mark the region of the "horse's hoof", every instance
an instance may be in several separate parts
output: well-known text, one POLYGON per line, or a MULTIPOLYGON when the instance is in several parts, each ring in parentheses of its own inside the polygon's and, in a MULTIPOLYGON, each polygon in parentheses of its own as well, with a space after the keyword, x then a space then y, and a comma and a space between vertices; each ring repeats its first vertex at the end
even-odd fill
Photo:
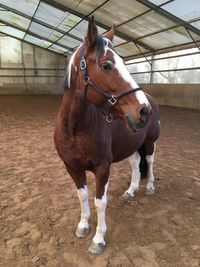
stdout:
POLYGON ((103 253, 103 252, 105 248, 105 244, 101 243, 96 244, 93 242, 92 242, 88 250, 90 250, 88 251, 94 254, 99 254, 103 253))
POLYGON ((126 198, 126 200, 134 197, 134 194, 130 194, 130 193, 126 191, 122 196, 125 200, 126 198))
POLYGON ((149 195, 153 195, 155 192, 155 188, 147 188, 146 190, 146 194, 149 195))
POLYGON ((82 238, 86 237, 87 236, 89 232, 89 228, 81 228, 77 227, 77 229, 75 233, 77 237, 82 238))

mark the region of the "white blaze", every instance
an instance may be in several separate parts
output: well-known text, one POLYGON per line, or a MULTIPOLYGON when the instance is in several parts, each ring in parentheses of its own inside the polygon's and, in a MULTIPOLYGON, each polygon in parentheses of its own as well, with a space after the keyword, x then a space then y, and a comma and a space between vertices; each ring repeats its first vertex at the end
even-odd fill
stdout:
MULTIPOLYGON (((103 38, 107 41, 106 42, 107 47, 105 47, 105 54, 109 51, 113 54, 115 62, 115 67, 118 71, 121 76, 122 76, 123 80, 130 84, 130 89, 132 88, 134 89, 139 88, 138 84, 136 83, 130 74, 128 70, 123 62, 123 61, 113 50, 108 47, 108 45, 110 41, 106 38, 103 38)), ((144 92, 140 91, 137 91, 135 94, 137 99, 140 104, 144 104, 149 105, 149 101, 148 101, 146 96, 145 96, 144 92)))

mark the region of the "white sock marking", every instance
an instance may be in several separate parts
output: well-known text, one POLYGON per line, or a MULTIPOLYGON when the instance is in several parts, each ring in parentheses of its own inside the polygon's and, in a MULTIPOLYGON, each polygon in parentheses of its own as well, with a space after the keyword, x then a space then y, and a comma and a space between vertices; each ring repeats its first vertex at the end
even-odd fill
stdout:
POLYGON ((152 155, 147 155, 146 158, 148 165, 148 180, 146 188, 148 190, 155 190, 154 184, 154 180, 153 167, 155 155, 156 144, 154 144, 154 151, 152 155))
POLYGON ((82 228, 81 229, 85 228, 89 228, 88 220, 90 216, 90 210, 88 200, 88 190, 86 185, 85 184, 84 188, 78 189, 77 191, 80 202, 81 208, 81 219, 78 225, 78 228, 82 228))
POLYGON ((104 236, 107 229, 105 218, 106 207, 107 205, 107 193, 108 183, 105 185, 104 194, 101 199, 99 199, 95 198, 95 204, 97 212, 97 222, 96 233, 93 239, 93 242, 96 244, 103 243, 105 246, 105 243, 104 236))
POLYGON ((139 168, 140 160, 141 158, 138 152, 136 152, 133 154, 128 158, 132 168, 132 177, 130 186, 126 192, 125 191, 124 196, 129 195, 133 197, 134 197, 134 192, 138 190, 141 176, 139 168))

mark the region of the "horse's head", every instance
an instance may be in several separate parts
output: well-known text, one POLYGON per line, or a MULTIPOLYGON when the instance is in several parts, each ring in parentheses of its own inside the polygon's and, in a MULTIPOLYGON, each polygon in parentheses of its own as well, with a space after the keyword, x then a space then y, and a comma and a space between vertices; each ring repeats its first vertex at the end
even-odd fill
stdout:
POLYGON ((84 43, 77 51, 72 59, 74 62, 74 67, 79 74, 79 88, 82 88, 86 97, 89 102, 101 107, 107 102, 109 106, 113 106, 117 115, 124 118, 128 126, 132 131, 136 131, 137 129, 142 128, 146 125, 151 111, 151 107, 143 91, 136 83, 131 76, 122 60, 113 49, 112 42, 114 35, 114 30, 113 28, 103 36, 99 36, 97 28, 93 16, 89 22, 87 35, 85 38, 84 43))

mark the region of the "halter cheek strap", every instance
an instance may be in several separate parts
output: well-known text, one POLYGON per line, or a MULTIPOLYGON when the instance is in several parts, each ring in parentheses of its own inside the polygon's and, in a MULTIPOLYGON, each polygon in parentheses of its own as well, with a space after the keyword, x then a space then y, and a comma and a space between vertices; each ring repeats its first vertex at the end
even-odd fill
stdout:
POLYGON ((142 90, 143 89, 139 87, 135 89, 131 89, 125 92, 120 93, 116 95, 112 95, 110 94, 98 87, 90 80, 87 69, 87 64, 86 60, 84 56, 84 47, 83 44, 80 48, 80 53, 81 57, 80 64, 80 70, 82 71, 85 85, 84 94, 87 101, 88 101, 87 94, 88 86, 89 86, 95 90, 95 91, 104 96, 107 100, 109 107, 108 114, 104 114, 103 112, 103 118, 104 116, 107 122, 112 122, 113 118, 113 116, 111 112, 112 107, 117 103, 117 101, 123 97, 132 93, 134 93, 140 90, 142 90))

